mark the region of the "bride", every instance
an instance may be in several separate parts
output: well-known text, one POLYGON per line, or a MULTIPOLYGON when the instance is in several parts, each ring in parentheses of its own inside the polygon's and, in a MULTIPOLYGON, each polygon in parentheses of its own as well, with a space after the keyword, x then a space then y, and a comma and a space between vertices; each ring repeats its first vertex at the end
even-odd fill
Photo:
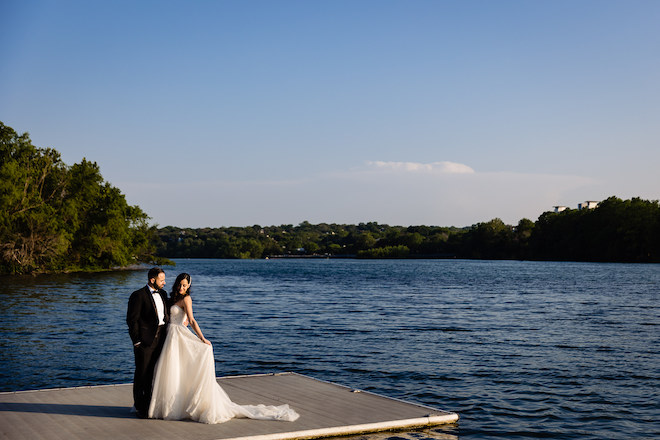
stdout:
POLYGON ((222 423, 237 416, 256 419, 294 421, 300 416, 287 405, 276 406, 256 405, 239 405, 231 401, 229 397, 216 381, 212 344, 204 337, 198 324, 194 318, 190 293, 191 278, 189 274, 183 273, 177 277, 171 292, 170 307, 170 321, 162 352, 155 368, 152 397, 148 413, 148 418, 160 418, 170 420, 190 419, 209 424, 222 423), (196 338, 187 327, 189 323, 197 336, 196 338))

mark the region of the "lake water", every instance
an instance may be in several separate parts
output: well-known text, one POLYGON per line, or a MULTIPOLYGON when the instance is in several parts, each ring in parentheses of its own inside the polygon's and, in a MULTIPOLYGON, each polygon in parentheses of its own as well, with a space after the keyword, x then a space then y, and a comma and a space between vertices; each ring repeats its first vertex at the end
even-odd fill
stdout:
MULTIPOLYGON (((179 272, 191 273, 195 314, 207 338, 213 342, 218 376, 290 371, 459 413, 459 423, 412 433, 391 433, 362 437, 370 439, 594 438, 660 438, 660 265, 648 265, 446 260, 392 260, 280 259, 276 260, 177 260, 177 267, 166 268, 168 289, 179 272)), ((124 272, 1 278, 1 294, 0 391, 121 383, 132 382, 133 356, 124 317, 129 294, 146 283, 146 270, 124 272)))

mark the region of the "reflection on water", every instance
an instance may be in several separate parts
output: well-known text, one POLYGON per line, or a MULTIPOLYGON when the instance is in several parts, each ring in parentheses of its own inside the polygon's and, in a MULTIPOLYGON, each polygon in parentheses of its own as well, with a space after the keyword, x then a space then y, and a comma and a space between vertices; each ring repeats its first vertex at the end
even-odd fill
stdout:
POLYGON ((396 432, 383 432, 360 435, 340 437, 343 439, 350 440, 457 440, 460 438, 456 435, 458 432, 458 424, 449 424, 431 428, 416 430, 396 432))
MULTIPOLYGON (((218 376, 289 371, 459 413, 459 424, 413 432, 376 434, 357 438, 380 439, 509 438, 657 438, 660 430, 658 419, 660 318, 659 314, 660 266, 648 265, 465 261, 270 260, 266 261, 180 260, 176 268, 166 268, 169 284, 180 271, 191 273, 195 313, 207 338, 213 342, 218 376)), ((0 391, 132 382, 133 356, 124 318, 129 294, 146 283, 146 271, 1 278, 0 345, 0 391)))

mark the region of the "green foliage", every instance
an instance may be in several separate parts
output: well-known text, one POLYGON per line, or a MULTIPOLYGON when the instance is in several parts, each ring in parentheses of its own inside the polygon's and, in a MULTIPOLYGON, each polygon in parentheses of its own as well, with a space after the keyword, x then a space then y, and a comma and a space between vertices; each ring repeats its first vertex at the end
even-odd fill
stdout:
POLYGON ((404 228, 397 226, 382 225, 372 222, 366 224, 352 225, 323 224, 312 225, 308 222, 304 222, 297 226, 289 225, 262 227, 257 225, 252 227, 240 228, 235 227, 194 229, 169 226, 158 230, 158 254, 172 258, 260 258, 282 256, 328 256, 378 258, 404 258, 409 256, 426 257, 452 256, 448 239, 452 233, 458 233, 459 229, 453 228, 426 227, 421 233, 417 227, 404 228), (246 247, 246 242, 252 245, 246 247))
POLYGON ((513 243, 513 228, 507 225, 500 219, 497 218, 485 223, 480 223, 472 227, 464 236, 461 248, 461 254, 469 258, 486 259, 502 259, 509 258, 513 253, 512 245, 513 243))
POLYGON ((625 201, 615 197, 610 197, 599 204, 597 208, 589 210, 567 210, 560 213, 547 212, 541 215, 532 232, 530 239, 531 251, 535 259, 615 262, 660 262, 660 207, 657 201, 648 201, 637 198, 625 201))
POLYGON ((280 256, 322 256, 370 258, 448 258, 601 261, 660 262, 660 208, 657 201, 645 201, 637 198, 625 201, 612 197, 602 202, 596 209, 567 210, 560 213, 546 212, 535 222, 528 219, 521 219, 516 226, 507 225, 498 218, 466 228, 451 228, 431 226, 389 226, 373 222, 354 225, 321 224, 315 225, 305 222, 297 226, 287 225, 265 227, 185 229, 170 226, 158 230, 158 254, 172 258, 188 257, 225 258, 260 258, 280 256))
POLYGON ((395 246, 387 246, 379 248, 373 248, 371 249, 358 251, 357 257, 362 258, 376 258, 380 259, 385 258, 404 258, 408 257, 410 253, 410 249, 404 245, 399 245, 395 246))
POLYGON ((83 159, 81 163, 68 167, 61 161, 59 153, 55 149, 33 147, 27 133, 20 135, 0 121, 0 273, 31 273, 35 272, 108 269, 150 260, 155 248, 152 243, 156 228, 147 226, 148 216, 138 207, 128 205, 123 195, 118 189, 103 181, 97 164, 83 159))

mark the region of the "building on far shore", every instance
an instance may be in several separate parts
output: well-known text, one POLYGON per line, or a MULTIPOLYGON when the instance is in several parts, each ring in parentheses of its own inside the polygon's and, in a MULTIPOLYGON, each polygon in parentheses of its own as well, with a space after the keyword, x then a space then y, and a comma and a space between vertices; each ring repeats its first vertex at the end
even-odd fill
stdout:
POLYGON ((593 209, 597 207, 599 203, 600 202, 594 201, 585 201, 584 203, 580 203, 578 204, 578 208, 579 210, 586 209, 593 209))
MULTIPOLYGON (((587 209, 593 209, 597 207, 599 203, 598 201, 586 201, 578 204, 578 210, 587 209)), ((559 205, 553 207, 555 213, 560 213, 570 208, 567 206, 559 205)))

